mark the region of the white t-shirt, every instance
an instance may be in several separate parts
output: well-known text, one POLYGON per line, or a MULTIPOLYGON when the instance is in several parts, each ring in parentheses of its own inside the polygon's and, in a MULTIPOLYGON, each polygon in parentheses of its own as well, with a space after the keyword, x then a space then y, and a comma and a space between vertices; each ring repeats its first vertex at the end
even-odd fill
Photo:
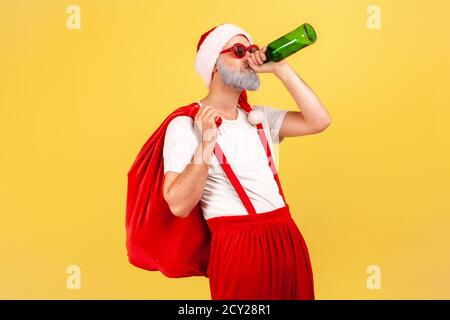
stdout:
MULTIPOLYGON (((258 134, 256 126, 251 125, 248 121, 246 112, 238 107, 238 117, 234 120, 223 119, 222 123, 219 128, 219 134, 216 141, 222 149, 228 162, 241 184, 254 207, 257 213, 267 212, 280 208, 285 205, 269 165, 265 151, 258 134)), ((244 215, 248 213, 237 193, 222 168, 217 157, 213 153, 204 190, 200 200, 200 205, 205 219, 222 216, 244 215)), ((164 174, 169 171, 181 173, 190 162, 200 143, 200 131, 192 118, 188 116, 178 116, 171 120, 166 131, 163 151, 164 163, 164 174)), ((275 165, 277 168, 277 160, 274 145, 279 143, 279 129, 287 111, 265 106, 252 106, 254 110, 264 110, 265 117, 263 121, 263 125, 275 165)))

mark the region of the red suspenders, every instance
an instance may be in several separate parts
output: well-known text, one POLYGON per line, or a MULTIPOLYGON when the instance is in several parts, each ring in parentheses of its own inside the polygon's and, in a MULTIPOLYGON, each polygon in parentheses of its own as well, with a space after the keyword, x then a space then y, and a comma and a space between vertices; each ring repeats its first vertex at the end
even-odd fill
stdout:
MULTIPOLYGON (((256 214, 256 210, 251 202, 238 179, 234 173, 223 152, 217 141, 214 148, 214 152, 218 160, 227 176, 237 193, 247 211, 251 215, 256 214)), ((269 144, 263 127, 261 123, 257 125, 257 129, 260 140, 265 151, 268 159, 268 164, 272 171, 277 184, 281 195, 285 204, 286 202, 279 179, 271 153, 269 144)))

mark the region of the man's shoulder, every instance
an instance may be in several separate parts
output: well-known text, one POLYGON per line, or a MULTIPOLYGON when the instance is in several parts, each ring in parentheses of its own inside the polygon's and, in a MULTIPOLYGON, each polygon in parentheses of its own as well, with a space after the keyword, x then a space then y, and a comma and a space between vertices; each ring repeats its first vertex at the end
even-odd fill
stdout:
POLYGON ((256 110, 261 111, 264 113, 266 119, 271 116, 274 110, 274 108, 266 105, 257 104, 259 105, 254 105, 252 106, 252 110, 256 110))
POLYGON ((260 110, 264 112, 265 115, 267 120, 272 121, 278 121, 279 118, 282 118, 287 114, 288 110, 281 109, 273 107, 274 106, 264 105, 256 105, 251 108, 255 110, 260 110))
POLYGON ((193 120, 190 116, 180 115, 173 118, 172 118, 167 126, 166 132, 166 136, 183 137, 183 136, 186 138, 193 135, 194 131, 194 125, 193 120))
POLYGON ((252 108, 254 110, 260 110, 267 114, 269 114, 274 111, 279 110, 273 107, 268 105, 263 105, 259 104, 257 105, 253 105, 252 108))
POLYGON ((168 128, 171 127, 183 128, 192 127, 193 121, 193 120, 190 116, 180 115, 178 116, 176 116, 172 119, 170 121, 168 125, 168 128))
POLYGON ((255 105, 252 105, 252 109, 255 109, 262 110, 266 109, 266 106, 264 105, 259 104, 255 105))

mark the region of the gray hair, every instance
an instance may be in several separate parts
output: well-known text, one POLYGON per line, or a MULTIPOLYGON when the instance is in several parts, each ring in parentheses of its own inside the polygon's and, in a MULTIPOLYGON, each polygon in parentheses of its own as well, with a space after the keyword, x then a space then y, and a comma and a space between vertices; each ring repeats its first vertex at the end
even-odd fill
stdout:
POLYGON ((217 67, 223 81, 227 85, 237 89, 241 89, 246 90, 255 91, 259 88, 260 84, 260 80, 258 75, 253 69, 248 72, 242 71, 237 71, 231 70, 226 66, 223 63, 220 58, 220 56, 217 62, 217 67))

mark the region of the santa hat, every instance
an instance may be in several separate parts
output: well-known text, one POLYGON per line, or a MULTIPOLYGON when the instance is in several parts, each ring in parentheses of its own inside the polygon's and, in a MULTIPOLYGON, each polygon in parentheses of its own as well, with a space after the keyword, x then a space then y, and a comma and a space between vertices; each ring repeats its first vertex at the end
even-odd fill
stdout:
MULTIPOLYGON (((217 60, 226 43, 235 36, 240 35, 244 36, 248 40, 250 44, 254 44, 249 33, 237 26, 229 23, 224 23, 209 30, 201 36, 197 46, 197 52, 195 60, 195 68, 197 72, 201 77, 208 88, 209 88, 213 75, 213 70, 217 60)), ((264 117, 264 113, 259 110, 253 110, 248 102, 246 92, 244 89, 239 97, 238 104, 243 110, 247 112, 247 117, 249 122, 254 125, 261 123, 264 117)))

